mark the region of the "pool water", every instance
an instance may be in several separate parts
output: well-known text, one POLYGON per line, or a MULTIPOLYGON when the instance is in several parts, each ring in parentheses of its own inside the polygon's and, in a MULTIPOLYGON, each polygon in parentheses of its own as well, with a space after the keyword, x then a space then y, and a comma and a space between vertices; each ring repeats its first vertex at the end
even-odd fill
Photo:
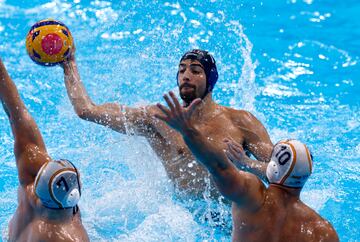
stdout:
MULTIPOLYGON (((215 227, 203 216, 216 205, 206 197, 201 201, 179 200, 160 161, 143 138, 123 135, 89 122, 82 121, 76 116, 68 99, 63 81, 62 69, 58 67, 45 68, 34 64, 26 54, 25 37, 31 25, 39 20, 51 17, 65 23, 71 30, 75 40, 79 70, 90 96, 96 103, 117 102, 132 106, 138 106, 161 101, 163 93, 172 90, 177 91, 176 76, 178 61, 184 52, 195 47, 210 50, 216 59, 220 78, 214 90, 214 98, 220 104, 250 111, 260 119, 268 130, 273 142, 286 138, 296 138, 308 144, 314 155, 314 173, 305 186, 301 197, 305 202, 333 224, 342 241, 360 241, 360 144, 359 89, 360 65, 360 22, 357 18, 360 11, 360 2, 353 0, 342 1, 316 0, 237 1, 231 0, 185 1, 84 1, 0 0, 0 55, 17 85, 22 97, 41 130, 49 153, 54 158, 66 158, 76 163, 82 174, 83 194, 80 204, 84 224, 92 241, 228 241, 232 238, 228 231, 215 227)), ((7 117, 0 108, 0 228, 2 240, 6 241, 8 222, 16 207, 18 179, 13 152, 13 139, 7 117)), ((225 213, 230 211, 223 204, 219 209, 225 213)))

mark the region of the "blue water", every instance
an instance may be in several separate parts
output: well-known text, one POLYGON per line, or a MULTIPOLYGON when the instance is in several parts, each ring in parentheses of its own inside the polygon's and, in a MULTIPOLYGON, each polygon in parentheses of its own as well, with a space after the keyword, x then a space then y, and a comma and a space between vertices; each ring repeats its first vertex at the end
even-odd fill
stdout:
MULTIPOLYGON (((304 188, 301 198, 334 225, 342 241, 360 241, 360 146, 359 142, 360 124, 359 110, 360 40, 360 2, 355 0, 337 1, 297 0, 279 1, 230 1, 226 0, 194 1, 82 1, 0 0, 0 53, 28 108, 40 127, 50 155, 55 158, 67 158, 76 163, 81 171, 84 191, 80 204, 85 226, 92 241, 230 241, 230 235, 203 221, 200 209, 215 206, 209 200, 184 202, 177 199, 160 161, 143 138, 126 136, 80 119, 76 116, 66 95, 61 67, 45 68, 34 64, 26 54, 24 42, 27 31, 38 20, 50 17, 63 21, 71 30, 78 50, 76 55, 81 76, 90 95, 96 103, 113 102, 136 106, 158 102, 165 91, 176 90, 176 72, 179 59, 184 52, 194 47, 210 50, 217 61, 220 77, 214 92, 215 100, 223 105, 250 110, 261 120, 268 130, 273 142, 283 138, 296 138, 308 144, 315 156, 314 172, 304 188)), ((8 222, 16 207, 17 174, 13 153, 13 140, 7 117, 1 108, 0 113, 0 227, 2 239, 6 240, 8 222)))

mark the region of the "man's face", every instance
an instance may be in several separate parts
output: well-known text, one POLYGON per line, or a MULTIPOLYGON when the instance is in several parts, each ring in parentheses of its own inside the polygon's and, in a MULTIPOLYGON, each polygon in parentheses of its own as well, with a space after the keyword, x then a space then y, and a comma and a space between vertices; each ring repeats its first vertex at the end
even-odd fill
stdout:
POLYGON ((199 61, 195 60, 188 59, 180 62, 179 67, 178 81, 179 85, 179 89, 180 95, 183 101, 188 105, 196 98, 202 98, 206 91, 206 75, 202 65, 199 61))

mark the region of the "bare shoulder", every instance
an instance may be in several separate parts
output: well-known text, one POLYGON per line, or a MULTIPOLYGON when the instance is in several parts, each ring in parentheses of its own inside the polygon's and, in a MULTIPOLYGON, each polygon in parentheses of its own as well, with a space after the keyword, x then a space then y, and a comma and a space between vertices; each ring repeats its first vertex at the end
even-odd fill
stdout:
POLYGON ((339 240, 338 236, 335 230, 331 224, 328 221, 324 220, 318 220, 308 224, 309 228, 306 229, 307 233, 313 234, 312 235, 313 241, 336 242, 340 241, 339 240))
POLYGON ((226 107, 222 107, 228 116, 232 121, 235 125, 245 127, 249 127, 254 126, 261 125, 261 123, 251 112, 244 110, 241 109, 239 110, 232 108, 226 107))
POLYGON ((304 220, 307 221, 309 229, 311 229, 317 242, 318 241, 331 242, 335 242, 339 241, 339 239, 337 234, 334 228, 331 223, 322 217, 315 211, 311 208, 306 205, 305 204, 305 209, 300 209, 303 211, 299 211, 302 215, 304 220))
POLYGON ((30 144, 25 145, 25 146, 21 153, 15 152, 16 154, 17 165, 19 174, 18 173, 20 184, 23 186, 27 186, 34 182, 36 176, 42 165, 51 160, 51 159, 46 150, 36 144, 30 144))
POLYGON ((68 242, 81 241, 85 242, 89 241, 88 236, 82 224, 76 221, 72 220, 72 222, 66 223, 53 222, 49 222, 43 219, 36 218, 21 232, 16 241, 37 241, 68 242))
POLYGON ((234 208, 239 211, 246 211, 246 213, 254 213, 260 209, 263 206, 267 192, 267 190, 263 182, 255 175, 251 173, 239 170, 234 166, 229 166, 229 168, 219 172, 221 175, 217 182, 218 186, 221 191, 222 195, 233 202, 235 206, 234 208))
POLYGON ((317 241, 331 242, 335 242, 339 241, 338 235, 337 234, 334 228, 330 222, 326 220, 319 216, 319 217, 317 220, 313 221, 313 224, 314 232, 317 238, 317 241))

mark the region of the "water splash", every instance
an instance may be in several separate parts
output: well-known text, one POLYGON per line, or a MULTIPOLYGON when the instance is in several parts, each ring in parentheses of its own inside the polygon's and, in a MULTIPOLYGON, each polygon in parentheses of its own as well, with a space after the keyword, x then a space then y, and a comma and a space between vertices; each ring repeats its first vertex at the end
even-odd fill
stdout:
POLYGON ((230 21, 230 23, 225 25, 239 37, 238 42, 239 53, 243 59, 243 64, 241 70, 241 75, 235 88, 235 94, 229 103, 237 108, 241 107, 249 111, 256 112, 254 104, 256 95, 259 93, 257 84, 255 82, 255 78, 256 76, 255 71, 257 63, 252 61, 251 53, 253 45, 248 38, 244 33, 243 26, 237 21, 230 21))

